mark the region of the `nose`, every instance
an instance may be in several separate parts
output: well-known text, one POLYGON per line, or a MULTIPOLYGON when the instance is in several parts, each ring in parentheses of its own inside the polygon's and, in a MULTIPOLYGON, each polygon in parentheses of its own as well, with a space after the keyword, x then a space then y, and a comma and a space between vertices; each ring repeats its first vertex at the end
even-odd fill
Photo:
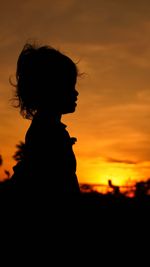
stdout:
POLYGON ((78 96, 79 94, 79 93, 75 88, 75 95, 78 96))

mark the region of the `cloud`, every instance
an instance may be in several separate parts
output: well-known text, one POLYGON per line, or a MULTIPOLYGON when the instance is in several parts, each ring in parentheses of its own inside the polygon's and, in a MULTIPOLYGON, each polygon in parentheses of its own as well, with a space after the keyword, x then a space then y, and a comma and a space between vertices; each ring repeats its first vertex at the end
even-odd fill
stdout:
MULTIPOLYGON (((149 141, 150 137, 149 117, 150 111, 149 103, 150 79, 150 37, 149 33, 150 29, 150 2, 146 0, 128 0, 124 1, 116 0, 99 1, 95 0, 79 1, 81 0, 58 0, 54 1, 46 0, 32 0, 28 1, 20 0, 13 1, 2 1, 1 6, 0 15, 1 19, 0 30, 1 34, 0 39, 0 73, 1 77, 0 90, 1 101, 0 104, 0 111, 1 131, 5 135, 9 127, 13 124, 14 129, 18 129, 14 119, 16 114, 7 110, 7 100, 12 96, 11 92, 11 88, 8 83, 8 79, 10 75, 15 73, 16 63, 17 57, 25 42, 29 39, 39 40, 39 43, 47 43, 57 47, 70 54, 75 58, 81 58, 81 72, 87 73, 82 82, 76 119, 72 124, 77 133, 80 144, 79 153, 92 158, 97 157, 104 153, 113 157, 106 159, 110 162, 123 163, 131 165, 150 158, 150 145, 149 141), (127 160, 122 160, 122 158, 127 158, 127 160)), ((18 126, 22 127, 20 119, 18 126)), ((69 119, 68 124, 73 120, 69 119)), ((20 137, 22 133, 20 128, 20 137)))
POLYGON ((56 41, 81 44, 103 44, 107 45, 114 44, 123 44, 137 41, 143 32, 141 27, 144 27, 143 21, 146 23, 149 19, 150 3, 145 0, 141 2, 135 1, 114 1, 102 1, 92 0, 86 1, 72 0, 67 0, 63 1, 59 0, 54 1, 42 0, 37 1, 33 0, 27 1, 19 0, 8 2, 6 1, 1 4, 1 9, 0 13, 1 19, 1 23, 0 27, 1 33, 1 40, 5 41, 7 38, 14 39, 14 35, 17 42, 26 38, 30 38, 34 37, 48 39, 53 42, 56 41))
POLYGON ((111 163, 119 163, 124 164, 135 165, 139 163, 138 161, 126 160, 117 159, 109 157, 105 158, 105 161, 111 163))

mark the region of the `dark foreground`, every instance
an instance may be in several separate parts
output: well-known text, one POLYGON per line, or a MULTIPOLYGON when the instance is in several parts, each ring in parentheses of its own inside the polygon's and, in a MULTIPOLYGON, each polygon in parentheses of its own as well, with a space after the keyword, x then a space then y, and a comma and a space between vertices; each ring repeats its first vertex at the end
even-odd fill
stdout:
POLYGON ((91 193, 83 193, 79 196, 67 195, 49 194, 48 191, 43 193, 44 192, 37 193, 31 191, 27 193, 25 192, 18 192, 14 190, 6 191, 1 189, 0 194, 0 203, 1 211, 7 211, 9 215, 9 213, 17 212, 17 214, 30 214, 31 217, 38 215, 43 216, 47 216, 48 220, 57 218, 57 216, 60 217, 60 220, 71 218, 81 221, 82 219, 87 221, 94 221, 106 219, 113 220, 122 218, 127 219, 133 219, 138 217, 138 219, 145 218, 145 219, 150 217, 150 196, 146 195, 135 197, 130 198, 123 195, 116 196, 112 194, 104 194, 89 192, 91 193))
MULTIPOLYGON (((75 254, 78 254, 79 246, 82 252, 86 246, 86 249, 95 247, 99 249, 101 254, 102 248, 104 251, 104 243, 106 246, 105 250, 108 251, 114 249, 115 251, 120 247, 122 249, 122 244, 130 244, 132 250, 132 241, 140 238, 140 236, 148 238, 150 219, 150 196, 142 196, 131 198, 126 197, 122 195, 116 196, 109 194, 104 195, 96 193, 82 193, 81 196, 62 196, 55 194, 51 195, 40 192, 40 194, 35 194, 32 192, 25 193, 27 192, 18 193, 10 191, 1 190, 0 199, 0 218, 1 234, 12 236, 13 233, 13 241, 17 239, 18 244, 21 244, 23 239, 31 248, 33 247, 32 243, 39 248, 43 247, 47 249, 50 243, 57 251, 59 246, 61 243, 61 249, 67 246, 72 252, 75 245, 75 254), (117 244, 117 249, 115 245, 115 241, 117 244)), ((86 252, 86 260, 88 256, 86 252)))

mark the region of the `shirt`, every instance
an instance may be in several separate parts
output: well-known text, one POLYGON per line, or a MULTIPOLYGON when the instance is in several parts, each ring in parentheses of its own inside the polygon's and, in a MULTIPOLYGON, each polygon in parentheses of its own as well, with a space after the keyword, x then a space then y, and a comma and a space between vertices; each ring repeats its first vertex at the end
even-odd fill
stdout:
POLYGON ((25 145, 24 149, 23 158, 17 164, 13 169, 14 171, 13 179, 17 184, 26 188, 32 188, 32 190, 43 192, 44 191, 48 192, 51 194, 79 194, 80 191, 78 181, 76 174, 76 159, 72 147, 76 140, 77 139, 73 137, 71 138, 67 130, 65 125, 59 121, 54 119, 49 120, 47 124, 44 121, 37 117, 38 118, 34 118, 26 134, 25 139, 25 145))

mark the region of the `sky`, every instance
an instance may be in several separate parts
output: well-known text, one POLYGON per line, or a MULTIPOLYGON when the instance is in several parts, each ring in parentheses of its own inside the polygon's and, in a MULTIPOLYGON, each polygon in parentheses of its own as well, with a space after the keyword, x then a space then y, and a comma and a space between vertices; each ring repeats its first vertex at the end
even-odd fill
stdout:
POLYGON ((78 67, 83 76, 78 79, 77 88, 79 92, 78 106, 75 113, 63 116, 62 120, 66 125, 71 136, 77 137, 77 142, 74 147, 77 161, 77 175, 80 183, 99 183, 106 184, 110 178, 114 184, 121 185, 137 180, 146 179, 150 176, 150 53, 150 2, 146 0, 82 0, 25 0, 16 0, 10 1, 6 0, 1 2, 0 17, 0 141, 0 154, 3 158, 3 164, 0 168, 0 179, 5 178, 4 169, 11 171, 15 163, 12 157, 16 149, 16 144, 20 141, 24 141, 24 136, 31 122, 22 118, 18 109, 13 108, 10 100, 13 96, 13 88, 9 83, 9 78, 15 81, 16 62, 20 52, 26 42, 34 41, 41 45, 51 45, 65 53, 78 63, 78 67))

